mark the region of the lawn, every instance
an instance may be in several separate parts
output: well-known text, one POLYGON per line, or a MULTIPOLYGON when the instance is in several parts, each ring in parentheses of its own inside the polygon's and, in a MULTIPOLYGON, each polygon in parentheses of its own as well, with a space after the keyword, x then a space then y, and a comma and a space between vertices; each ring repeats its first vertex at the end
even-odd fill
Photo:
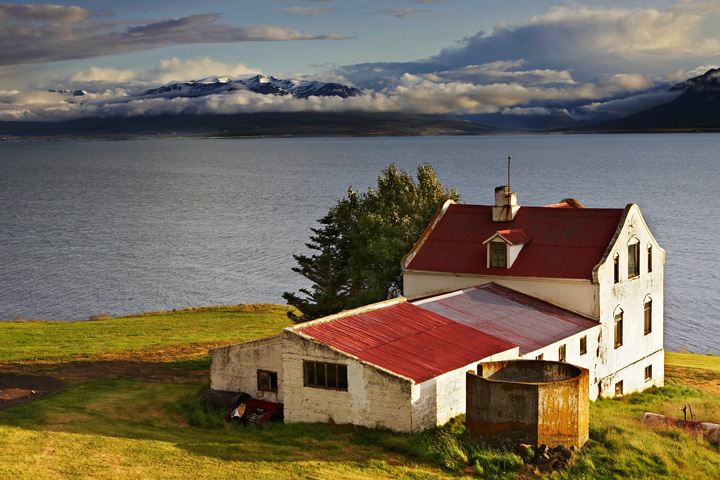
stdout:
MULTIPOLYGON (((42 364, 43 371, 63 378, 75 365, 102 365, 95 373, 46 398, 0 411, 0 478, 197 479, 358 479, 393 478, 410 479, 471 477, 505 479, 534 477, 515 453, 477 445, 463 437, 462 417, 446 427, 417 435, 333 424, 268 424, 261 428, 224 424, 223 411, 199 406, 199 396, 207 386, 208 346, 241 341, 273 334, 289 324, 283 306, 234 306, 160 313, 76 323, 36 322, 0 322, 0 371, 25 373, 42 364), (113 379, 105 369, 109 362, 132 361, 130 369, 113 379), (151 381, 154 371, 164 371, 170 365, 178 374, 163 381, 151 381)), ((638 419, 647 411, 682 417, 681 406, 690 402, 697 419, 720 423, 720 359, 713 356, 667 353, 667 387, 591 404, 591 442, 578 456, 574 466, 552 477, 568 479, 720 478, 719 448, 688 432, 674 428, 647 428, 638 419)))

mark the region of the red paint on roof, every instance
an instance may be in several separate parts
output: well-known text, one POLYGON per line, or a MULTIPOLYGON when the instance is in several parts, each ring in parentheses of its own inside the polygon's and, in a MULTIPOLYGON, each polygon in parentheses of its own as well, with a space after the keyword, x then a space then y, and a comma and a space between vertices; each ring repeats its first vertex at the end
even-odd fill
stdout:
POLYGON ((498 230, 495 234, 499 235, 509 243, 513 245, 522 244, 529 242, 530 238, 524 230, 520 229, 508 229, 506 230, 498 230))
POLYGON ((409 303, 398 303, 390 306, 343 317, 324 323, 319 323, 297 330, 319 341, 360 359, 421 383, 442 374, 471 364, 489 356, 514 348, 515 344, 437 314, 409 303))
POLYGON ((599 263, 617 228, 623 213, 622 209, 551 208, 541 207, 522 207, 511 222, 492 222, 492 206, 452 204, 447 210, 410 262, 407 268, 412 270, 475 274, 560 278, 591 279, 593 267, 599 263), (522 229, 531 239, 524 247, 510 269, 487 267, 486 245, 482 244, 502 227, 509 230, 522 229))
POLYGON ((501 286, 491 283, 467 290, 457 294, 444 295, 430 299, 416 302, 417 306, 484 332, 511 342, 519 346, 521 355, 537 350, 598 325, 595 321, 561 308, 501 286))

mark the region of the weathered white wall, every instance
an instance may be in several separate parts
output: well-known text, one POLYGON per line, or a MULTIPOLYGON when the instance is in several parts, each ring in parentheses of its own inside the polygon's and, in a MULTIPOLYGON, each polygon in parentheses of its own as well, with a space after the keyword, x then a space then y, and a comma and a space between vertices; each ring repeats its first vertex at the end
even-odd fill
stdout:
POLYGON ((470 364, 421 383, 412 385, 412 430, 416 432, 444 424, 455 416, 465 413, 466 409, 466 370, 475 370, 478 363, 488 361, 499 361, 518 358, 518 346, 506 351, 480 359, 470 364))
POLYGON ((217 348, 210 350, 211 368, 211 388, 217 390, 244 392, 256 398, 277 402, 283 402, 283 388, 282 381, 283 371, 281 346, 282 337, 278 335, 261 339, 217 348), (261 392, 257 390, 257 369, 278 372, 278 392, 261 392))
POLYGON ((599 347, 601 343, 601 326, 599 325, 532 352, 527 353, 520 358, 524 359, 533 360, 542 354, 543 360, 552 361, 559 361, 559 348, 562 344, 566 346, 566 362, 587 369, 589 372, 588 379, 590 400, 597 399, 599 378, 597 376, 596 368, 600 351, 599 347), (580 340, 583 336, 587 336, 587 353, 580 355, 580 340))
POLYGON ((412 381, 408 379, 386 372, 340 352, 306 338, 300 334, 286 329, 283 333, 283 364, 284 410, 286 422, 326 422, 331 420, 337 423, 349 423, 370 427, 385 427, 399 431, 412 431, 412 410, 411 405, 412 381), (348 375, 348 391, 303 386, 303 360, 326 362, 347 365, 348 375))
POLYGON ((665 371, 662 362, 663 342, 664 294, 663 289, 665 252, 657 243, 650 232, 637 206, 632 204, 628 209, 621 228, 603 264, 598 268, 597 275, 600 288, 600 321, 602 325, 601 362, 599 362, 597 375, 602 382, 602 396, 614 396, 614 384, 618 381, 623 380, 624 393, 641 390, 648 387, 642 375, 637 375, 637 369, 642 370, 647 362, 653 361, 653 375, 661 379, 660 373, 665 371), (628 278, 628 244, 631 238, 637 238, 640 243, 640 275, 633 278, 628 278), (623 346, 614 348, 614 316, 617 308, 623 308, 623 346), (652 333, 644 335, 644 300, 648 294, 652 299, 652 333), (653 272, 647 272, 647 243, 653 244, 653 272), (614 254, 619 253, 619 283, 614 283, 614 254))
POLYGON ((599 318, 599 305, 598 285, 594 284, 589 280, 498 276, 454 274, 435 272, 426 272, 406 270, 403 275, 403 295, 411 300, 441 293, 445 293, 493 282, 523 293, 549 302, 566 309, 594 318, 599 318))

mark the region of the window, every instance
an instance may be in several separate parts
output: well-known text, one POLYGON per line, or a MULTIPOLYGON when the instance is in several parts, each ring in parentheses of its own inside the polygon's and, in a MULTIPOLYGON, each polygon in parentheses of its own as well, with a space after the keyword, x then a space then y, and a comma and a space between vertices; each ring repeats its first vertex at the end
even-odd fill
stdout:
POLYGON ((566 360, 566 345, 564 344, 559 347, 558 355, 560 363, 561 362, 565 362, 566 360))
POLYGON ((617 348, 623 345, 623 311, 619 309, 615 316, 614 320, 614 348, 617 348))
POLYGON ((536 356, 536 360, 544 360, 544 354, 540 353, 542 354, 536 356))
POLYGON ((580 338, 580 355, 583 355, 587 353, 587 336, 584 336, 580 338))
POLYGON ((646 335, 652 333, 652 300, 649 298, 647 298, 644 304, 644 334, 646 335))
POLYGON ((258 391, 274 392, 278 392, 277 373, 275 372, 267 371, 263 370, 257 370, 258 391))
POLYGON ((652 244, 648 244, 647 253, 647 269, 648 273, 652 272, 652 244))
POLYGON ((501 242, 491 242, 490 245, 491 250, 490 255, 490 267, 497 268, 507 268, 507 251, 506 244, 501 242))
POLYGON ((649 381, 652 380, 652 365, 647 365, 644 370, 645 374, 645 381, 649 381))
POLYGON ((639 269, 639 243, 635 242, 628 245, 628 278, 630 278, 638 276, 640 272, 639 269))
POLYGON ((615 384, 615 396, 619 396, 623 395, 623 381, 620 381, 615 384))
POLYGON ((619 271, 620 273, 619 264, 619 255, 617 252, 614 257, 614 283, 619 283, 619 271))
POLYGON ((347 370, 347 366, 342 364, 308 361, 303 361, 304 379, 304 386, 334 389, 348 391, 347 370))

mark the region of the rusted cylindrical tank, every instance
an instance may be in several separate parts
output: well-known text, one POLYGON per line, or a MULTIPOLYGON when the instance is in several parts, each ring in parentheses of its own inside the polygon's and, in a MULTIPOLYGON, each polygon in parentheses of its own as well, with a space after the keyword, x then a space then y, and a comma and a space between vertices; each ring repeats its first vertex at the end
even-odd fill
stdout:
POLYGON ((588 370, 567 363, 536 360, 511 360, 496 362, 485 362, 478 364, 478 372, 467 371, 466 420, 468 433, 479 440, 489 443, 507 445, 526 443, 537 446, 545 444, 551 447, 560 445, 581 447, 588 440, 589 428, 589 375, 588 370))

